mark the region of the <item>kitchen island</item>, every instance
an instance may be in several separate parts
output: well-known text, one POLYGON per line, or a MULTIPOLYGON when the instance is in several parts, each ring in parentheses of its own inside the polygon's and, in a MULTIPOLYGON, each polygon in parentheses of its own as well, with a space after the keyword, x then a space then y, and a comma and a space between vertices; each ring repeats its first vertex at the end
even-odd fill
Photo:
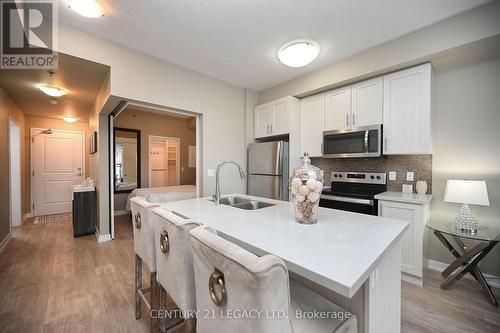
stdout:
POLYGON ((210 198, 201 198, 168 203, 155 210, 167 208, 178 214, 215 229, 219 235, 258 255, 273 254, 284 260, 290 272, 291 277, 300 281, 332 301, 357 315, 359 322, 360 332, 389 333, 400 331, 401 280, 400 240, 409 225, 403 221, 324 208, 319 208, 319 216, 318 223, 313 225, 302 225, 294 222, 294 211, 292 203, 237 194, 229 195, 261 202, 272 205, 252 211, 222 204, 217 206, 210 198))

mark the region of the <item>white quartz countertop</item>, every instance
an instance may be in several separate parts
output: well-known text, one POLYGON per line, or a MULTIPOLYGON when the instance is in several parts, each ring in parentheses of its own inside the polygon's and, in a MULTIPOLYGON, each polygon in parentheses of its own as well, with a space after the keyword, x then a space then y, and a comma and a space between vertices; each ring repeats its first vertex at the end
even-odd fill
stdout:
POLYGON ((433 195, 429 194, 406 193, 394 191, 388 191, 376 195, 374 199, 380 200, 393 201, 406 203, 421 204, 429 204, 432 200, 432 196, 433 195))
POLYGON ((95 191, 95 187, 93 186, 74 185, 73 185, 72 186, 72 192, 88 192, 95 191))
POLYGON ((408 227, 408 222, 319 207, 319 216, 318 223, 314 225, 302 225, 295 222, 292 203, 237 194, 232 195, 277 204, 273 206, 251 211, 223 205, 216 206, 209 198, 202 198, 171 202, 154 210, 160 210, 164 207, 198 222, 216 229, 221 236, 236 243, 257 255, 272 254, 284 260, 289 270, 350 299, 363 284, 385 255, 400 239, 408 227))

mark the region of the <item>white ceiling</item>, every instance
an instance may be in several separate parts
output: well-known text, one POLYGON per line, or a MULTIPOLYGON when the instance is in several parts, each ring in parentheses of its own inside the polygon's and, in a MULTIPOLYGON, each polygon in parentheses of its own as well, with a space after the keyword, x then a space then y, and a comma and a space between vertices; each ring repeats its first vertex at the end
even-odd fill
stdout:
POLYGON ((489 0, 219 0, 215 1, 199 0, 98 0, 107 11, 106 17, 95 19, 84 18, 65 6, 64 1, 60 0, 60 21, 79 30, 98 36, 236 85, 259 91, 296 77, 318 68, 347 57, 489 2, 489 0), (288 68, 277 61, 276 52, 287 41, 304 38, 313 39, 322 47, 319 58, 301 70, 288 68))

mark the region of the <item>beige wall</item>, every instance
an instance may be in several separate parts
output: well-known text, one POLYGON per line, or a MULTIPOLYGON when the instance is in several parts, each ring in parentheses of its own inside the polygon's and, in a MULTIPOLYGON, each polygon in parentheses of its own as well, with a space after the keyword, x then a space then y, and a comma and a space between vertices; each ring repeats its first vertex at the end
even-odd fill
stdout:
POLYGON ((180 166, 185 169, 180 174, 180 185, 194 185, 196 181, 196 168, 188 168, 188 146, 196 146, 196 132, 195 128, 189 128, 188 119, 152 113, 137 112, 132 109, 126 109, 115 118, 113 126, 117 127, 141 130, 141 187, 149 187, 149 156, 148 152, 149 148, 149 136, 152 135, 180 138, 180 166))
MULTIPOLYGON (((180 185, 194 185, 196 182, 196 168, 188 168, 188 146, 196 146, 196 129, 192 125, 192 120, 160 114, 133 111, 133 109, 126 109, 114 119, 114 126, 122 128, 136 129, 141 130, 141 188, 149 187, 149 136, 152 135, 180 138, 180 165, 181 169, 180 176, 180 185)), ((127 194, 114 194, 114 211, 120 211, 125 209, 127 194)))
MULTIPOLYGON (((78 31, 69 27, 59 25, 59 48, 61 52, 111 66, 109 90, 110 99, 105 100, 102 104, 105 108, 120 99, 143 102, 153 105, 189 111, 202 115, 201 153, 202 175, 207 175, 207 169, 215 169, 218 163, 226 159, 232 159, 244 165, 245 159, 245 98, 244 89, 238 87, 122 46, 78 31)), ((99 219, 100 235, 109 233, 107 198, 109 196, 108 153, 107 145, 101 147, 108 134, 106 117, 100 116, 99 123, 100 151, 97 156, 99 160, 99 219)), ((244 192, 245 181, 240 179, 236 170, 229 169, 224 172, 222 188, 223 192, 244 192)), ((203 176, 201 180, 203 194, 213 193, 215 178, 203 176)), ((103 113, 112 111, 107 109, 103 113)))
MULTIPOLYGON (((441 72, 435 72, 434 81, 434 123, 433 188, 434 199, 431 208, 431 219, 453 219, 459 208, 459 204, 445 203, 443 199, 447 179, 472 179, 483 180, 487 182, 490 206, 471 206, 472 211, 479 219, 480 224, 500 228, 500 72, 500 56, 498 59, 470 64, 441 72)), ((450 263, 454 256, 449 254, 433 235, 427 233, 426 255, 431 259, 450 263)), ((500 247, 496 247, 482 262, 481 268, 486 273, 500 276, 500 247)))
POLYGON ((10 211, 9 200, 6 200, 10 194, 9 159, 10 161, 9 150, 9 117, 19 125, 21 133, 21 179, 22 213, 25 214, 28 210, 29 201, 26 198, 26 190, 29 185, 28 180, 25 176, 27 172, 26 156, 27 152, 26 146, 22 138, 26 136, 25 125, 25 118, 23 113, 12 100, 8 97, 4 91, 0 87, 0 175, 0 197, 4 199, 0 211, 0 241, 1 243, 10 232, 10 211))

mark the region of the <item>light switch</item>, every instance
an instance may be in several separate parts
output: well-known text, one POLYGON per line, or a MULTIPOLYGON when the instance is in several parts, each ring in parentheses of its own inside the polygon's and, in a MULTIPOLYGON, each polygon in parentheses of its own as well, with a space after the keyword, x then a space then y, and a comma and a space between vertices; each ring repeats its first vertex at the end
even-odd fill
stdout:
POLYGON ((402 187, 402 192, 405 193, 413 193, 413 185, 409 184, 403 184, 402 187))
POLYGON ((414 172, 407 172, 407 175, 406 180, 409 181, 414 181, 414 172))
POLYGON ((389 174, 389 180, 391 181, 395 181, 397 176, 397 175, 396 171, 390 171, 389 174))
POLYGON ((215 170, 213 169, 207 169, 207 176, 210 177, 214 177, 215 175, 215 170))

